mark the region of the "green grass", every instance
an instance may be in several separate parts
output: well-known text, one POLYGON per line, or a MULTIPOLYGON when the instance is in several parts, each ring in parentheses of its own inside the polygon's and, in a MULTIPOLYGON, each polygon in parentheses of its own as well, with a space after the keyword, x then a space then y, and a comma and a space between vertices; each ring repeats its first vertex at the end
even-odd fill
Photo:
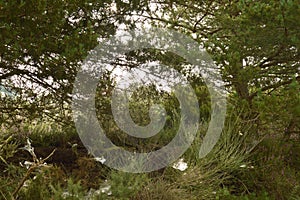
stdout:
MULTIPOLYGON (((75 160, 71 167, 58 164, 49 163, 40 166, 29 172, 25 166, 21 166, 16 160, 23 158, 18 156, 29 153, 19 148, 25 146, 27 136, 31 139, 33 148, 52 146, 63 149, 72 149, 72 143, 78 142, 78 137, 74 128, 64 128, 52 124, 42 123, 34 126, 30 125, 23 125, 22 131, 7 130, 1 135, 0 144, 1 168, 3 172, 0 176, 0 199, 22 199, 26 200, 45 199, 126 199, 140 200, 163 199, 201 199, 234 199, 249 200, 290 199, 295 200, 300 198, 300 189, 299 160, 298 154, 299 142, 293 141, 282 143, 280 138, 266 138, 260 142, 255 137, 256 143, 251 134, 251 124, 243 122, 239 117, 229 115, 220 139, 214 149, 205 158, 199 159, 198 155, 203 136, 208 128, 206 122, 201 127, 193 144, 182 157, 189 167, 184 171, 179 171, 171 166, 155 172, 138 174, 131 174, 112 170, 97 162, 89 155, 76 155, 75 160), (14 193, 24 178, 25 180, 20 189, 14 193)), ((165 136, 158 138, 162 140, 167 140, 173 133, 167 130, 165 136)), ((27 156, 20 162, 33 161, 31 157, 27 156)), ((165 143, 161 140, 159 144, 165 143)))

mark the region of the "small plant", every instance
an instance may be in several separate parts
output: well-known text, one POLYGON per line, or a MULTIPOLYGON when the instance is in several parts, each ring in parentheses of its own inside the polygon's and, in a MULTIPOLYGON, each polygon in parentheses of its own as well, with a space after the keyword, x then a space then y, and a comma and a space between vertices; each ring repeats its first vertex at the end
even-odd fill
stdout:
POLYGON ((51 187, 52 193, 53 191, 53 197, 50 199, 61 200, 75 200, 88 199, 86 198, 85 197, 85 192, 82 187, 79 180, 79 182, 74 182, 71 178, 67 180, 67 188, 64 189, 59 186, 56 187, 52 186, 51 187))
POLYGON ((25 161, 24 164, 27 169, 27 172, 19 183, 17 187, 12 194, 13 197, 16 198, 20 190, 25 183, 26 181, 35 170, 42 167, 48 167, 46 160, 47 160, 54 154, 55 150, 52 151, 46 158, 42 159, 38 159, 34 151, 34 147, 31 146, 31 143, 29 138, 27 139, 27 143, 24 148, 20 148, 23 149, 29 152, 32 157, 33 161, 32 162, 28 161, 25 161))
POLYGON ((228 189, 226 188, 224 188, 216 192, 216 196, 215 199, 218 200, 270 200, 274 198, 271 198, 267 192, 263 192, 259 194, 252 193, 242 196, 238 196, 232 195, 228 189))
POLYGON ((13 157, 13 155, 17 152, 18 144, 17 142, 13 141, 13 137, 11 136, 6 139, 3 140, 2 136, 0 139, 0 161, 1 161, 7 165, 8 165, 7 160, 8 158, 13 157))
POLYGON ((115 197, 117 199, 131 199, 131 197, 135 196, 136 193, 143 188, 144 184, 145 186, 149 180, 148 179, 146 174, 134 174, 117 171, 113 171, 111 174, 110 181, 109 179, 108 183, 110 187, 109 189, 111 193, 107 193, 107 195, 115 197))

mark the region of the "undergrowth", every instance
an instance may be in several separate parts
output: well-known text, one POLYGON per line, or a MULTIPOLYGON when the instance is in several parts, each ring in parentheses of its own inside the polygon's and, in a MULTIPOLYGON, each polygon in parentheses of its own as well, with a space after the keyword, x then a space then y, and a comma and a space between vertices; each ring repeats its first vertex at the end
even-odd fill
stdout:
POLYGON ((199 150, 203 137, 207 129, 207 124, 203 123, 192 145, 181 158, 187 163, 187 169, 181 171, 170 166, 155 172, 138 174, 127 173, 113 170, 98 162, 87 152, 80 152, 81 145, 73 128, 64 129, 53 124, 40 124, 36 126, 24 125, 21 131, 6 130, 2 132, 0 140, 0 165, 3 172, 0 176, 0 199, 20 199, 24 200, 53 199, 131 199, 136 200, 167 199, 240 199, 244 200, 295 199, 300 199, 300 189, 299 160, 296 156, 300 147, 297 141, 281 143, 279 138, 262 138, 253 140, 251 133, 251 124, 244 122, 238 117, 228 117, 220 139, 212 152, 202 159, 198 158, 199 150), (34 157, 36 150, 50 146, 63 152, 68 150, 74 154, 74 162, 69 166, 65 163, 55 163, 51 157, 57 156, 55 153, 45 157, 34 157), (32 149, 25 148, 27 139, 30 138, 32 149))

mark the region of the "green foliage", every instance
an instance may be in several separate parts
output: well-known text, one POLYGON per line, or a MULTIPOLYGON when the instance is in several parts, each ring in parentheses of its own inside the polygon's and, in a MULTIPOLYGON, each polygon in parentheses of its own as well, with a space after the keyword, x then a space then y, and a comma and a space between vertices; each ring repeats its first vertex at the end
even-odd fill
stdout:
MULTIPOLYGON (((227 185, 233 190, 241 193, 247 191, 247 186, 242 182, 244 182, 239 176, 252 165, 249 161, 248 158, 255 144, 249 143, 250 135, 248 132, 250 129, 250 124, 246 124, 230 115, 227 120, 223 131, 220 140, 214 148, 205 158, 197 159, 199 152, 199 148, 202 142, 202 141, 197 138, 191 148, 186 152, 185 156, 189 163, 190 167, 180 176, 178 178, 173 186, 176 188, 178 187, 188 191, 195 196, 196 196, 200 199, 212 199, 215 197, 215 193, 218 189, 220 185, 227 185), (197 194, 201 195, 198 197, 197 194)), ((201 135, 206 133, 207 128, 203 127, 201 135)))
POLYGON ((70 179, 67 181, 67 185, 66 189, 65 189, 58 187, 57 189, 52 186, 53 193, 54 193, 52 198, 60 200, 65 200, 63 199, 70 200, 80 200, 84 198, 86 193, 82 187, 81 188, 80 182, 75 183, 72 179, 70 179))
POLYGON ((258 195, 254 193, 249 194, 244 196, 235 196, 231 194, 228 190, 228 189, 225 188, 217 192, 216 197, 215 199, 218 200, 270 200, 274 198, 270 196, 269 195, 267 192, 264 192, 258 195))
POLYGON ((245 180, 244 183, 248 186, 248 190, 253 191, 266 191, 273 196, 279 199, 287 199, 291 198, 291 191, 297 191, 299 184, 300 177, 298 173, 298 165, 293 165, 289 162, 297 162, 298 159, 297 154, 293 153, 295 147, 292 143, 294 142, 283 142, 275 138, 265 138, 254 150, 253 154, 250 158, 254 166, 254 168, 248 171, 240 177, 245 180))
POLYGON ((110 176, 110 181, 108 182, 111 186, 110 189, 113 197, 117 199, 131 199, 131 197, 135 196, 137 192, 143 188, 147 183, 149 181, 146 174, 134 174, 121 172, 117 172, 113 171, 110 176))
MULTIPOLYGON (((202 142, 201 137, 206 132, 207 126, 204 124, 192 146, 183 156, 188 165, 188 169, 182 172, 172 168, 168 167, 162 171, 148 174, 133 174, 116 171, 101 170, 101 176, 105 174, 107 181, 99 179, 89 179, 87 175, 96 169, 88 167, 89 163, 87 159, 81 158, 82 162, 77 162, 80 168, 84 173, 80 177, 80 181, 71 175, 66 174, 58 167, 41 168, 41 170, 36 171, 30 176, 21 189, 18 196, 23 199, 80 199, 84 198, 95 199, 190 199, 269 199, 280 198, 297 199, 299 191, 299 177, 296 172, 299 166, 294 158, 297 152, 297 143, 289 145, 283 145, 277 140, 265 140, 258 145, 253 140, 253 136, 247 131, 251 130, 251 123, 244 121, 236 115, 228 116, 224 130, 219 142, 210 154, 206 157, 202 159, 196 159, 199 152, 199 148, 202 142), (85 182, 88 180, 94 182, 87 185, 93 185, 93 189, 87 187, 85 182), (284 168, 284 176, 281 174, 284 168), (256 146, 253 153, 252 148, 256 146)), ((9 198, 17 186, 16 180, 21 180, 26 170, 15 164, 9 164, 5 170, 5 175, 0 175, 0 182, 6 183, 1 188, 1 195, 9 198)), ((36 131, 40 130, 42 134, 48 134, 52 131, 59 139, 60 132, 45 125, 44 129, 36 129, 36 131)), ((46 141, 42 144, 46 146, 46 141)))
POLYGON ((238 1, 197 1, 199 2, 189 1, 182 2, 174 1, 168 1, 160 5, 163 14, 159 18, 155 12, 149 13, 152 17, 158 26, 166 26, 180 31, 185 34, 190 35, 202 44, 208 50, 222 72, 223 79, 227 84, 228 88, 241 99, 247 101, 250 105, 253 98, 256 97, 259 91, 267 95, 271 91, 276 90, 282 86, 290 84, 295 77, 299 83, 299 77, 298 68, 300 55, 298 50, 300 45, 299 38, 299 17, 299 0, 285 1, 250 1, 240 0, 238 1))
POLYGON ((4 87, 16 97, 12 98, 6 98, 4 102, 1 102, 1 109, 5 115, 0 117, 1 123, 15 124, 16 115, 32 119, 48 117, 54 119, 58 122, 67 122, 71 120, 70 116, 66 116, 66 113, 69 108, 74 79, 83 59, 87 56, 88 52, 96 46, 99 38, 106 38, 115 33, 117 26, 121 23, 130 26, 130 21, 126 19, 127 13, 134 10, 139 11, 143 6, 132 2, 128 4, 121 1, 104 0, 100 1, 95 0, 87 1, 69 0, 71 1, 55 0, 50 2, 45 0, 34 1, 30 0, 26 1, 11 1, 5 0, 0 2, 0 53, 1 57, 0 62, 0 87, 4 87))
POLYGON ((192 199, 192 197, 183 190, 182 190, 178 188, 172 187, 170 183, 162 179, 158 178, 150 181, 131 199, 136 200, 150 200, 157 199, 166 200, 170 199, 174 200, 187 199, 192 199))
POLYGON ((4 135, 0 135, 0 161, 3 163, 8 164, 6 160, 11 157, 13 157, 16 152, 17 152, 18 144, 18 143, 13 141, 13 137, 11 136, 10 136, 6 138, 2 136, 4 135))
MULTIPOLYGON (((0 94, 0 123, 1 127, 0 146, 0 193, 0 199, 12 199, 14 195, 19 199, 161 199, 234 199, 250 200, 255 199, 300 199, 300 181, 300 144, 300 102, 299 91, 300 5, 299 0, 283 0, 255 1, 249 0, 225 1, 177 1, 169 0, 156 2, 145 0, 116 1, 108 0, 99 1, 55 0, 50 2, 45 0, 12 1, 2 0, 0 4, 0 89, 5 88, 10 95, 0 94), (115 33, 117 27, 123 23, 129 28, 136 27, 130 15, 144 14, 145 19, 140 19, 158 26, 172 28, 194 38, 210 53, 222 75, 229 93, 228 99, 230 103, 227 120, 220 139, 212 151, 205 158, 199 159, 199 148, 209 125, 211 109, 209 92, 199 74, 192 74, 193 68, 181 57, 173 53, 154 49, 142 49, 129 52, 125 55, 126 69, 134 68, 144 63, 155 62, 169 66, 186 76, 197 94, 201 116, 201 126, 193 144, 182 157, 189 167, 183 172, 169 166, 156 172, 145 174, 131 174, 110 170, 87 155, 79 155, 77 147, 79 139, 71 119, 70 102, 73 82, 81 62, 98 43, 97 39, 106 38, 115 33), (62 165, 42 167, 32 171, 20 166, 28 158, 18 151, 20 144, 25 145, 27 137, 31 138, 34 147, 46 147, 53 146, 72 149, 76 154, 73 166, 62 165), (16 191, 25 176, 25 183, 16 191)), ((115 85, 111 72, 107 72, 99 81, 96 97, 96 107, 99 120, 108 136, 116 145, 121 146, 130 151, 148 152, 158 149, 169 143, 175 135, 179 126, 180 112, 179 103, 174 94, 161 91, 151 85, 144 85, 133 92, 129 103, 130 113, 134 122, 139 125, 144 126, 150 123, 149 108, 154 104, 163 104, 167 114, 167 122, 163 130, 155 136, 145 140, 131 137, 124 133, 116 126, 111 111, 111 95, 115 85)), ((115 60, 111 64, 115 67, 123 66, 115 60)), ((39 158, 35 157, 34 162, 38 163, 39 158)))

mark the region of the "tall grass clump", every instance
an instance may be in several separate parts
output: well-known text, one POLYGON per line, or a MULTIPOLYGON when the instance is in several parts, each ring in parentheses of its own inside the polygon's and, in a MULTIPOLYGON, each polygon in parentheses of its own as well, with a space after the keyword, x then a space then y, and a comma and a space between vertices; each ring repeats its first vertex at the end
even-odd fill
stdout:
POLYGON ((300 199, 300 180, 299 167, 297 153, 295 155, 295 151, 299 152, 300 148, 299 145, 299 141, 284 141, 279 138, 269 136, 269 137, 264 138, 262 142, 255 148, 250 159, 254 163, 255 167, 254 169, 243 175, 243 178, 249 187, 249 190, 253 191, 267 191, 276 199, 284 200, 287 199, 300 199))
POLYGON ((254 167, 248 160, 251 152, 258 142, 253 142, 250 135, 251 125, 240 118, 233 115, 228 116, 220 138, 218 142, 211 152, 204 158, 198 158, 200 146, 201 146, 203 135, 207 131, 208 123, 203 124, 202 128, 199 132, 198 136, 191 147, 184 156, 190 165, 186 171, 176 178, 176 180, 169 187, 183 190, 190 195, 189 199, 215 199, 218 191, 223 188, 227 188, 233 194, 235 193, 240 194, 247 193, 247 186, 239 176, 246 170, 248 170, 254 167))

